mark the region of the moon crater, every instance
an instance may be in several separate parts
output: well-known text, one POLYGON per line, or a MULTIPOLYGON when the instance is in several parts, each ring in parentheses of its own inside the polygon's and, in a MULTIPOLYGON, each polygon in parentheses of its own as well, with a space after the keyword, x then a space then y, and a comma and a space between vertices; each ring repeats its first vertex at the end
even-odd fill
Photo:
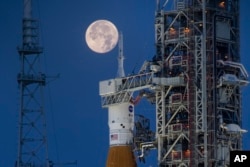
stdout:
POLYGON ((118 33, 117 29, 114 24, 109 21, 105 20, 98 20, 89 25, 85 34, 85 39, 88 46, 92 51, 99 53, 106 53, 110 51, 116 46, 118 39, 118 33))

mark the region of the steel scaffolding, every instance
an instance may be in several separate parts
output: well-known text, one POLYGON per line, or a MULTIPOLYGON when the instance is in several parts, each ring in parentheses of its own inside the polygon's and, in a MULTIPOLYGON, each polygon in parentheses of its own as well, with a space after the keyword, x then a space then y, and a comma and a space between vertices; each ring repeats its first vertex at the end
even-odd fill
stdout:
POLYGON ((99 87, 106 88, 106 92, 100 92, 103 101, 102 106, 107 107, 124 101, 132 101, 133 92, 145 90, 152 92, 150 98, 155 103, 156 121, 156 125, 155 140, 141 145, 148 146, 151 150, 153 145, 158 151, 158 165, 162 167, 220 167, 229 166, 229 154, 231 150, 242 150, 242 133, 246 132, 242 127, 241 119, 242 115, 241 92, 241 87, 248 84, 248 75, 244 67, 240 62, 239 41, 239 0, 184 0, 162 1, 158 0, 155 16, 155 39, 156 53, 152 60, 144 62, 141 69, 138 74, 126 77, 101 82, 99 87), (121 97, 126 97, 121 100, 120 95, 126 95, 121 97))

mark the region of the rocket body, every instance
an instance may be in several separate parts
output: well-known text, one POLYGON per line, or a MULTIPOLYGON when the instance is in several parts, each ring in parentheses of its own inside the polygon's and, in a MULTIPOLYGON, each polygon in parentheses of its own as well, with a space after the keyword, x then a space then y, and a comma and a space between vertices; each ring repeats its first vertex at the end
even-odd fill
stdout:
POLYGON ((134 107, 132 104, 128 103, 121 103, 123 104, 118 104, 113 106, 109 106, 108 110, 109 114, 109 123, 108 121, 109 126, 110 138, 109 137, 110 146, 123 145, 128 145, 132 143, 133 142, 133 138, 134 118, 134 107))
POLYGON ((118 104, 117 105, 113 105, 108 107, 109 117, 108 123, 109 125, 109 142, 110 146, 107 160, 106 165, 106 167, 136 167, 136 164, 134 156, 132 150, 133 137, 134 119, 134 105, 128 102, 124 103, 118 104))

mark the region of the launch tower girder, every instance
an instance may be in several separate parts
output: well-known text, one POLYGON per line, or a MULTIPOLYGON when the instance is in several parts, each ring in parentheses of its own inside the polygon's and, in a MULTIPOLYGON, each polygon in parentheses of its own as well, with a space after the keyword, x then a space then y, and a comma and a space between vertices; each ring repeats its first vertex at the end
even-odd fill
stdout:
POLYGON ((191 166, 206 167, 220 167, 229 165, 229 151, 242 149, 242 133, 246 132, 241 126, 242 111, 241 96, 241 86, 246 86, 248 83, 248 75, 244 67, 240 62, 239 41, 239 0, 176 0, 170 1, 166 0, 162 1, 158 0, 155 16, 155 42, 156 52, 152 60, 145 62, 138 74, 134 75, 101 82, 99 87, 106 92, 100 92, 102 99, 102 106, 107 107, 127 101, 133 102, 133 92, 145 90, 152 92, 154 95, 150 97, 155 106, 156 118, 156 123, 155 142, 150 142, 150 149, 154 145, 158 151, 158 165, 162 167, 191 166))

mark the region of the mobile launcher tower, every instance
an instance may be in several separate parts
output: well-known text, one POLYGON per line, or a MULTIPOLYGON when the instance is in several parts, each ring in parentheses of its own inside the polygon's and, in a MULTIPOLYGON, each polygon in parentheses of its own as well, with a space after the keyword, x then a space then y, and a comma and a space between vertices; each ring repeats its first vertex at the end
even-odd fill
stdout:
MULTIPOLYGON (((158 153, 158 165, 162 167, 220 167, 229 166, 229 155, 231 150, 242 150, 242 134, 247 131, 242 128, 242 98, 241 87, 248 84, 248 75, 244 67, 240 62, 239 4, 239 0, 188 0, 162 1, 158 0, 155 18, 155 39, 156 53, 152 60, 145 61, 138 74, 125 77, 120 77, 100 82, 100 93, 102 100, 102 107, 109 108, 110 148, 107 163, 107 167, 127 165, 121 160, 132 156, 118 148, 125 145, 129 151, 136 150, 140 152, 139 158, 143 158, 146 150, 156 148, 158 153), (155 104, 156 122, 156 130, 154 138, 144 123, 149 121, 143 117, 137 120, 134 117, 134 105, 140 97, 145 97, 155 104), (132 96, 135 92, 139 92, 136 98, 132 96)), ((131 157, 129 161, 135 161, 131 157)))

